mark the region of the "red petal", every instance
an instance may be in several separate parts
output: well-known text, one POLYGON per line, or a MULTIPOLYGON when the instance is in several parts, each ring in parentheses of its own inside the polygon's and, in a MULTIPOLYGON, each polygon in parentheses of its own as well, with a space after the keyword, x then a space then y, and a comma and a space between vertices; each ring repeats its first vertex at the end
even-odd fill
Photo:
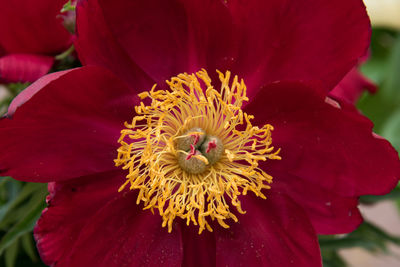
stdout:
POLYGON ((333 90, 328 94, 332 97, 345 101, 349 103, 356 104, 356 103, 365 89, 371 93, 376 93, 377 89, 376 85, 371 82, 358 71, 357 68, 353 68, 333 90))
POLYGON ((321 1, 317 0, 287 1, 276 0, 264 1, 251 0, 247 1, 233 0, 226 3, 231 11, 234 22, 239 28, 236 35, 239 54, 237 54, 239 70, 246 70, 238 72, 251 84, 262 85, 267 81, 290 80, 320 80, 327 89, 332 89, 357 62, 359 58, 365 54, 369 45, 370 35, 370 24, 363 2, 358 0, 321 1))
POLYGON ((136 102, 136 98, 132 91, 109 72, 97 67, 85 67, 65 73, 56 79, 50 75, 51 82, 46 83, 47 76, 36 83, 44 86, 39 91, 35 82, 21 98, 17 97, 14 107, 24 102, 26 97, 32 98, 16 110, 11 119, 3 118, 0 122, 0 150, 8 152, 0 154, 0 167, 3 175, 8 175, 18 179, 37 182, 44 182, 62 180, 115 169, 113 160, 116 156, 117 143, 124 121, 130 120, 134 114, 133 106, 136 102))
POLYGON ((133 88, 139 91, 148 90, 152 87, 155 82, 140 68, 131 60, 129 56, 116 41, 110 32, 107 25, 104 20, 101 10, 98 5, 97 0, 92 1, 80 1, 77 6, 77 37, 75 44, 81 62, 85 65, 99 65, 111 70, 118 76, 126 81, 131 85, 141 84, 145 85, 141 88, 133 88))
MULTIPOLYGON (((292 1, 283 1, 279 0, 261 1, 252 0, 246 1, 182 1, 178 0, 162 1, 98 0, 100 4, 105 21, 112 34, 106 37, 117 41, 135 63, 157 81, 163 81, 183 71, 191 72, 203 67, 212 72, 216 69, 229 69, 247 79, 249 91, 258 89, 260 84, 284 79, 321 80, 328 89, 332 89, 356 63, 359 57, 364 55, 369 43, 370 29, 369 20, 362 2, 358 0, 320 1, 316 0, 292 1)), ((102 44, 101 50, 106 54, 115 47, 102 44)), ((86 45, 94 46, 98 44, 91 43, 86 45)))
POLYGON ((142 208, 135 204, 137 195, 131 192, 126 193, 120 193, 121 197, 109 203, 91 219, 89 223, 83 228, 78 240, 70 254, 57 264, 60 267, 81 266, 114 267, 124 266, 128 267, 155 266, 180 266, 182 259, 182 248, 180 240, 180 233, 178 227, 174 227, 171 233, 168 233, 167 229, 161 227, 161 217, 157 214, 153 214, 148 210, 142 210, 142 208))
POLYGON ((386 194, 396 185, 400 176, 400 162, 397 153, 388 141, 376 137, 372 133, 372 123, 349 106, 343 103, 340 109, 328 100, 323 92, 315 88, 311 88, 299 83, 280 83, 269 85, 262 89, 249 105, 245 107, 246 112, 255 115, 255 124, 262 125, 266 123, 272 124, 275 128, 272 134, 274 147, 281 148, 282 160, 263 163, 263 169, 273 168, 296 176, 339 194, 347 196, 357 196, 365 194, 386 194))
MULTIPOLYGON (((185 221, 181 220, 182 243, 183 245, 183 262, 181 266, 200 267, 206 266, 208 267, 212 267, 216 265, 216 242, 214 233, 203 231, 199 236, 198 231, 198 227, 193 225, 187 226, 185 221)), ((214 229, 221 226, 216 225, 214 229)))
POLYGON ((44 56, 29 54, 10 54, 0 58, 0 80, 13 83, 18 82, 33 82, 47 73, 50 69, 53 63, 53 58, 48 56, 44 56))
POLYGON ((17 97, 13 99, 12 103, 9 105, 7 115, 8 117, 12 117, 16 110, 17 109, 31 98, 44 87, 54 80, 71 71, 74 71, 71 69, 69 70, 61 71, 52 73, 47 75, 46 76, 39 79, 34 83, 20 93, 19 93, 17 97))
POLYGON ((313 228, 303 210, 288 198, 283 195, 275 194, 266 200, 259 199, 253 199, 256 197, 246 196, 242 198, 243 206, 247 213, 238 217, 239 222, 231 224, 229 229, 216 228, 217 256, 217 266, 260 266, 277 267, 288 266, 309 267, 322 266, 317 238, 313 228))
POLYGON ((38 249, 42 259, 46 265, 52 265, 63 259, 64 256, 70 252, 81 231, 95 213, 99 210, 108 202, 114 199, 119 194, 118 189, 124 181, 124 172, 118 171, 108 172, 87 177, 82 177, 65 182, 49 184, 50 195, 48 199, 48 208, 45 209, 35 228, 34 233, 38 249))
POLYGON ((268 172, 274 177, 274 181, 272 187, 273 192, 282 192, 288 195, 299 205, 303 207, 315 229, 318 234, 340 234, 352 232, 362 223, 362 217, 357 207, 358 205, 358 197, 343 197, 333 191, 325 189, 318 185, 299 177, 292 176, 283 172, 268 172))
POLYGON ((22 0, 16 1, 0 0, 0 26, 0 44, 7 53, 31 53, 49 55, 59 53, 67 49, 71 42, 71 36, 67 31, 62 24, 63 21, 60 14, 60 11, 66 1, 64 0, 43 0, 39 1, 33 0, 22 0))

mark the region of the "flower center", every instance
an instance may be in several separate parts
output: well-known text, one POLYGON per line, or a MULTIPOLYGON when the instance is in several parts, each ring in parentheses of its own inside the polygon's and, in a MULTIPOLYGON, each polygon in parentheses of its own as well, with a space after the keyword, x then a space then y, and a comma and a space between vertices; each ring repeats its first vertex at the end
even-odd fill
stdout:
POLYGON ((142 101, 135 109, 136 113, 131 123, 126 123, 118 141, 120 145, 115 163, 128 171, 126 182, 120 187, 119 192, 129 185, 131 190, 138 190, 137 204, 143 201, 144 209, 157 210, 162 217, 164 226, 171 232, 173 223, 176 217, 186 220, 187 226, 191 223, 199 226, 199 234, 205 229, 212 231, 210 220, 216 220, 224 229, 229 227, 225 220, 230 219, 237 222, 237 218, 231 210, 243 213, 239 196, 251 191, 257 196, 265 198, 264 189, 269 189, 272 177, 259 168, 258 162, 270 159, 280 159, 279 152, 272 147, 271 131, 273 127, 267 124, 260 128, 251 124, 253 116, 241 111, 243 102, 249 100, 246 96, 246 87, 242 79, 239 83, 237 75, 231 80, 230 72, 222 73, 218 71, 221 87, 218 91, 212 86, 210 77, 204 69, 194 74, 180 74, 167 82, 171 90, 155 90, 155 85, 150 91, 139 94, 142 99, 149 98, 152 102, 146 106, 142 101))
POLYGON ((217 162, 221 157, 223 152, 224 146, 219 138, 211 135, 207 135, 201 128, 193 128, 185 133, 184 135, 178 137, 176 146, 178 154, 178 161, 181 168, 185 171, 189 173, 194 174, 202 173, 206 171, 208 166, 210 166, 217 162))

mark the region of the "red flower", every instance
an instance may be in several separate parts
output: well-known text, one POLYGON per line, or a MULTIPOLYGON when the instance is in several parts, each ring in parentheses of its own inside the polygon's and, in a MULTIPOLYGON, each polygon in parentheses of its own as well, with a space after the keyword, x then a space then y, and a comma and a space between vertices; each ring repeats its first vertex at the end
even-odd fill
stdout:
POLYGON ((44 75, 49 71, 53 63, 53 56, 66 50, 71 44, 71 36, 63 26, 60 11, 63 5, 67 1, 61 0, 44 0, 40 1, 24 0, 14 1, 0 0, 1 9, 0 10, 0 38, 0 81, 5 82, 32 82, 44 75))
POLYGON ((390 144, 372 133, 372 123, 358 113, 352 105, 330 99, 327 95, 365 52, 369 39, 369 23, 362 2, 357 0, 322 1, 310 0, 285 2, 280 0, 258 1, 180 1, 93 0, 80 2, 78 9, 76 46, 81 60, 85 65, 95 65, 44 76, 12 101, 7 117, 0 122, 0 149, 8 152, 0 154, 0 168, 3 173, 24 181, 49 182, 48 207, 39 220, 35 230, 38 249, 45 264, 58 266, 322 266, 316 234, 333 234, 350 232, 360 224, 362 219, 357 207, 359 195, 388 193, 398 182, 400 167, 397 153, 390 144), (227 79, 228 69, 245 80, 227 79), (187 75, 206 67, 211 77, 211 83, 205 72, 187 75), (241 105, 245 99, 245 84, 249 101, 241 105), (155 82, 158 87, 146 92, 155 82), (144 104, 136 95, 141 92, 144 104), (218 75, 216 69, 225 71, 218 75))

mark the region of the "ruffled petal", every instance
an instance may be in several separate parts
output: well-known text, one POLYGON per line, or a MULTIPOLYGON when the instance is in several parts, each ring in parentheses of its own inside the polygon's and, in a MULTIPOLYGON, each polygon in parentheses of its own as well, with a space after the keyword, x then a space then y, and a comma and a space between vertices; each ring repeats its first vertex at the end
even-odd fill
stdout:
POLYGON ((38 89, 36 82, 19 97, 11 105, 12 110, 30 97, 29 101, 17 108, 15 112, 0 121, 0 150, 8 152, 0 154, 0 169, 3 175, 8 175, 21 180, 39 182, 45 182, 63 180, 115 169, 113 161, 117 154, 118 140, 124 122, 130 120, 134 114, 134 106, 137 102, 133 91, 108 71, 97 67, 85 67, 67 72, 57 78, 53 74, 49 77, 51 81, 46 83, 46 76, 37 82, 44 87, 38 89))
POLYGON ((71 36, 62 24, 63 20, 60 11, 66 1, 64 0, 43 0, 39 1, 33 0, 22 0, 16 1, 0 0, 0 26, 0 44, 7 53, 27 53, 49 55, 53 55, 66 50, 71 43, 71 36))
POLYGON ((41 217, 38 221, 34 230, 34 234, 38 250, 43 262, 47 265, 52 266, 63 259, 71 250, 81 231, 87 223, 91 221, 91 217, 107 203, 119 195, 118 189, 124 181, 124 174, 121 170, 94 175, 87 177, 82 177, 65 182, 50 183, 49 188, 50 194, 47 200, 48 206, 43 212, 41 217))
POLYGON ((266 201, 252 196, 246 196, 242 198, 243 206, 247 213, 238 217, 239 222, 231 224, 229 229, 216 229, 217 266, 260 266, 277 267, 286 266, 313 267, 322 266, 317 236, 304 211, 286 196, 278 194, 272 194, 266 201))
POLYGON ((161 226, 161 217, 157 214, 153 214, 148 210, 144 210, 135 203, 137 194, 130 192, 120 193, 121 197, 109 203, 99 212, 90 221, 82 230, 78 240, 70 254, 56 265, 60 267, 83 266, 108 267, 113 266, 139 267, 144 266, 180 266, 182 261, 182 248, 179 227, 174 226, 171 233, 161 226))
POLYGON ((47 73, 50 69, 52 65, 54 60, 52 57, 29 54, 10 54, 0 58, 0 81, 5 82, 9 82, 13 83, 18 82, 33 82, 47 73))
POLYGON ((372 123, 366 118, 358 113, 352 105, 336 102, 326 97, 324 91, 298 83, 277 83, 266 86, 246 107, 244 111, 255 115, 254 123, 261 126, 267 123, 274 126, 272 137, 274 146, 281 149, 282 160, 263 163, 263 167, 266 171, 270 168, 296 176, 341 195, 352 197, 367 194, 387 194, 397 183, 400 176, 400 163, 398 154, 388 141, 378 137, 372 133, 372 123))
POLYGON ((281 172, 270 172, 268 173, 274 177, 274 181, 272 185, 272 191, 277 192, 284 193, 288 195, 299 205, 303 207, 314 228, 318 234, 340 234, 352 232, 362 223, 362 217, 358 208, 358 197, 345 197, 302 178, 293 176, 287 173, 281 172))
MULTIPOLYGON (((224 70, 228 69, 246 79, 250 93, 257 90, 261 84, 279 80, 321 80, 327 89, 332 89, 356 63, 359 58, 364 55, 369 43, 370 31, 369 20, 362 2, 358 0, 320 1, 316 0, 288 1, 274 0, 264 1, 248 0, 216 1, 206 0, 184 1, 180 0, 162 1, 97 0, 102 11, 97 13, 105 22, 112 35, 106 36, 117 41, 131 59, 156 81, 161 82, 181 72, 192 72, 204 67, 212 72, 216 69, 224 70)), ((106 41, 100 49, 106 53, 109 48, 106 41)))

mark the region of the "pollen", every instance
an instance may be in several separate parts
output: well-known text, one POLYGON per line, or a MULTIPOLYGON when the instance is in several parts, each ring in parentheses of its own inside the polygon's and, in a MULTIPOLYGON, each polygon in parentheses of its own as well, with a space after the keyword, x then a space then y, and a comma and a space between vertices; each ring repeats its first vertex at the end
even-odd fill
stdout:
POLYGON ((156 85, 149 91, 144 92, 138 95, 144 101, 134 108, 136 113, 131 122, 126 122, 119 139, 118 155, 115 164, 127 171, 126 180, 119 189, 139 190, 136 204, 142 203, 145 209, 158 212, 162 218, 162 226, 167 228, 171 233, 175 219, 182 218, 188 225, 193 224, 198 226, 199 234, 206 230, 211 231, 218 224, 224 228, 229 228, 229 221, 238 222, 237 213, 244 214, 239 197, 251 191, 257 196, 266 199, 265 191, 270 188, 272 177, 259 168, 259 161, 276 160, 281 159, 279 155, 280 149, 273 148, 271 134, 274 126, 267 124, 260 127, 252 125, 251 120, 255 117, 242 110, 243 103, 247 100, 245 83, 236 76, 232 77, 229 71, 223 73, 218 71, 220 89, 215 89, 207 72, 204 69, 193 74, 182 73, 166 82, 170 88, 166 90, 156 90, 156 85))

